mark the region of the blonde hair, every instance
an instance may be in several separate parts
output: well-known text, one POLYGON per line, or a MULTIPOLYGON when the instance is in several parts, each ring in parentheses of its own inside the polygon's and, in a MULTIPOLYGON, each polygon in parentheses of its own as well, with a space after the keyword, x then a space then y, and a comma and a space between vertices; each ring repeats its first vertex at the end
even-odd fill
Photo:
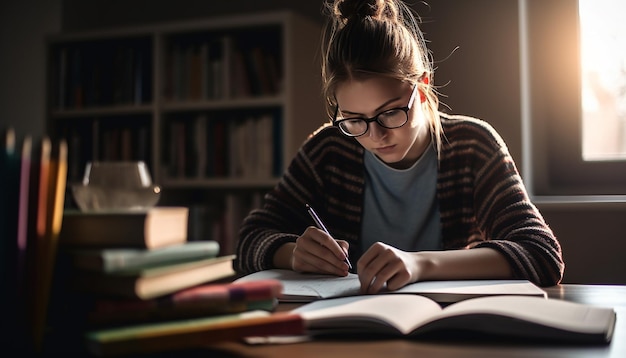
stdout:
POLYGON ((438 108, 439 99, 433 85, 433 69, 430 51, 427 49, 423 35, 418 25, 419 16, 401 0, 334 0, 326 3, 325 10, 328 20, 322 38, 322 90, 329 116, 333 115, 336 106, 335 91, 338 84, 353 79, 362 79, 371 76, 385 76, 414 84, 425 98, 424 105, 430 123, 431 135, 439 152, 443 135, 438 108))

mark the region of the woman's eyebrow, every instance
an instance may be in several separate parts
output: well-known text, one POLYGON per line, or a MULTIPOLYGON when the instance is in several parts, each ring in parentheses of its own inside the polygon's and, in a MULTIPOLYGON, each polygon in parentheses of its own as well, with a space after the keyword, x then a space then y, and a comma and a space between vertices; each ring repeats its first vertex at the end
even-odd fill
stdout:
MULTIPOLYGON (((374 112, 378 113, 380 111, 390 103, 397 101, 401 99, 401 97, 396 97, 388 100, 374 110, 374 112)), ((340 112, 345 115, 345 114, 354 115, 365 115, 362 113, 354 112, 347 110, 340 109, 340 112)))

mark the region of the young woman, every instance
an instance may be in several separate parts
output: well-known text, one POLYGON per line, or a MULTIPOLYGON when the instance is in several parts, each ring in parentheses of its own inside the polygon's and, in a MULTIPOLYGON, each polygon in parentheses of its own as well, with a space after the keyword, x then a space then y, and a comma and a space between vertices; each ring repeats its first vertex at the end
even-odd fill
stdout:
POLYGON ((558 284, 562 278, 564 267, 560 245, 529 197, 506 145, 492 127, 477 118, 439 114, 437 95, 432 85, 433 67, 415 13, 400 0, 335 0, 328 8, 329 20, 323 39, 323 92, 332 121, 318 130, 304 143, 275 188, 266 195, 263 207, 250 213, 243 223, 237 250, 236 269, 242 273, 274 268, 347 276, 350 262, 360 278, 362 293, 375 293, 386 287, 392 290, 420 280, 525 278, 543 286, 558 284), (329 233, 317 227, 307 211, 307 204, 314 208, 329 233))

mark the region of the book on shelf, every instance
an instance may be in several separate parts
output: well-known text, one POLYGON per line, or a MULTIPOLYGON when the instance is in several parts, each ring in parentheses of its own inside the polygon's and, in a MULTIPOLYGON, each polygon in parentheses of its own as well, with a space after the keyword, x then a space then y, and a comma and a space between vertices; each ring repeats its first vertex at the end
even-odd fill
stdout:
POLYGON ((190 261, 205 258, 215 257, 219 254, 220 246, 218 242, 212 240, 210 241, 189 241, 185 243, 151 249, 139 248, 98 248, 69 250, 74 267, 78 269, 97 271, 107 273, 112 273, 125 270, 133 270, 178 262, 190 261))
POLYGON ((229 136, 227 132, 228 128, 228 124, 227 120, 217 119, 212 121, 210 130, 213 135, 211 142, 214 147, 210 149, 213 154, 213 158, 211 162, 213 165, 211 172, 213 177, 226 177, 229 170, 228 149, 229 143, 228 145, 229 136))
POLYGON ((272 114, 266 113, 231 122, 227 132, 230 137, 227 159, 229 163, 229 174, 231 177, 254 178, 272 178, 273 174, 274 146, 273 128, 274 120, 272 114))
POLYGON ((83 212, 76 210, 66 210, 63 216, 63 224, 59 240, 61 245, 81 247, 134 247, 151 249, 184 243, 187 241, 188 207, 154 207, 146 210, 130 211, 97 211, 83 212))
POLYGON ((242 50, 235 43, 231 52, 231 71, 229 80, 232 84, 230 88, 231 89, 230 96, 232 98, 241 98, 250 97, 253 93, 252 83, 250 80, 250 75, 248 67, 246 65, 246 59, 242 50))
POLYGON ((207 174, 208 160, 208 117, 205 113, 196 115, 194 120, 193 129, 194 134, 192 138, 194 146, 195 153, 194 157, 196 158, 195 165, 196 168, 195 173, 195 177, 202 178, 207 174))
POLYGON ((251 82, 255 85, 253 87, 257 89, 256 94, 263 95, 270 95, 276 93, 277 84, 273 81, 275 80, 270 76, 271 72, 267 58, 270 56, 264 48, 260 46, 255 46, 249 50, 249 54, 246 57, 250 63, 251 82))
POLYGON ((281 160, 280 155, 280 116, 264 110, 257 113, 244 116, 218 117, 202 113, 194 116, 180 115, 174 115, 168 119, 169 137, 168 157, 166 160, 168 169, 167 174, 174 178, 213 178, 224 177, 241 178, 257 180, 271 179, 280 173, 281 160))
POLYGON ((129 42, 105 41, 94 47, 89 43, 79 43, 54 45, 52 55, 53 68, 52 81, 58 92, 54 105, 59 109, 70 109, 121 104, 139 104, 149 100, 151 95, 145 91, 150 87, 149 66, 150 45, 147 38, 137 38, 129 42))
POLYGON ((232 264, 234 255, 216 257, 152 267, 142 269, 121 271, 114 273, 100 273, 88 271, 73 271, 71 279, 73 288, 78 291, 111 296, 145 299, 150 299, 170 294, 183 289, 209 282, 227 278, 235 274, 232 264))
POLYGON ((197 101, 203 98, 202 94, 203 64, 203 58, 200 44, 195 44, 187 48, 187 61, 186 66, 188 70, 189 83, 188 88, 188 99, 197 101))
MULTIPOLYGON (((344 277, 320 274, 301 273, 290 270, 278 269, 259 271, 239 278, 234 282, 244 282, 265 279, 278 279, 283 285, 283 293, 279 299, 284 302, 308 302, 321 299, 360 295, 360 284, 358 275, 351 273, 344 277)), ((449 303, 483 296, 506 295, 516 295, 533 296, 547 298, 546 292, 528 280, 447 280, 445 281, 423 281, 409 284, 397 290, 383 292, 390 294, 396 294, 407 293, 425 296, 441 303, 449 303)))
POLYGON ((221 99, 226 97, 229 92, 229 64, 225 62, 229 60, 228 55, 225 53, 224 42, 221 38, 209 40, 209 49, 208 62, 209 60, 208 71, 208 98, 213 99, 221 99))
POLYGON ((90 353, 98 356, 127 355, 160 352, 207 347, 213 343, 225 341, 238 341, 250 336, 269 335, 284 335, 303 332, 303 320, 297 315, 274 313, 258 310, 239 313, 165 322, 154 323, 90 331, 85 335, 87 347, 90 353))
POLYGON ((290 312, 300 315, 305 322, 306 330, 309 335, 371 334, 379 336, 391 336, 416 337, 443 332, 470 332, 482 335, 486 334, 501 337, 550 341, 598 344, 611 342, 616 318, 615 309, 587 305, 555 299, 546 299, 528 296, 492 296, 469 299, 449 305, 443 308, 436 302, 424 296, 405 294, 397 295, 369 295, 345 297, 311 302, 290 312))
POLYGON ((181 290, 165 296, 146 300, 117 298, 98 298, 94 300, 93 305, 87 315, 88 322, 94 326, 131 324, 132 323, 152 322, 195 317, 219 315, 255 310, 273 311, 276 307, 278 297, 282 290, 282 284, 276 280, 264 280, 244 283, 210 283, 181 290))
POLYGON ((222 35, 215 37, 208 37, 202 40, 189 42, 172 38, 166 52, 165 71, 165 96, 168 100, 181 101, 208 99, 218 99, 225 98, 230 92, 231 73, 229 69, 231 61, 231 35, 222 35))

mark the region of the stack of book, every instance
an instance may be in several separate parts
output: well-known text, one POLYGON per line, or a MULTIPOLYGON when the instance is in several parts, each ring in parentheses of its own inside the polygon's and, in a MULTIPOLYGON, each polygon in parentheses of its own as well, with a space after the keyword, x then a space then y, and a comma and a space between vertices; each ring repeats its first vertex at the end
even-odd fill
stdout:
POLYGON ((219 256, 219 243, 212 241, 187 241, 188 207, 155 207, 146 210, 120 211, 89 211, 65 210, 63 217, 63 226, 61 230, 59 241, 61 248, 68 253, 72 265, 70 285, 75 290, 99 295, 124 298, 145 299, 155 298, 197 285, 230 277, 235 273, 232 267, 233 255, 219 256))
POLYGON ((6 341, 7 349, 28 355, 57 352, 74 352, 83 354, 87 349, 93 354, 136 353, 200 347, 215 341, 232 340, 262 333, 277 334, 302 330, 302 321, 272 313, 282 289, 280 281, 274 280, 252 283, 231 283, 233 255, 220 255, 220 245, 214 241, 188 241, 188 209, 184 207, 157 207, 141 212, 82 212, 66 208, 67 158, 67 142, 46 137, 33 138, 29 135, 21 136, 12 129, 3 129, 0 141, 0 184, 4 189, 0 206, 0 302, 6 309, 2 321, 3 332, 13 332, 6 341), (139 342, 151 341, 145 345, 139 342))
POLYGON ((199 349, 210 347, 212 343, 223 341, 237 341, 251 336, 284 335, 303 332, 304 324, 300 317, 282 313, 273 313, 282 290, 282 283, 277 280, 263 280, 263 281, 240 283, 211 283, 184 290, 155 299, 142 301, 116 300, 99 300, 88 316, 89 322, 94 326, 86 331, 84 337, 89 353, 100 356, 140 354, 165 351, 199 349))
MULTIPOLYGON (((57 331, 67 332, 66 325, 81 327, 73 332, 87 340, 87 348, 96 354, 123 353, 139 349, 152 351, 191 347, 205 342, 191 341, 188 335, 180 336, 180 326, 207 331, 214 328, 214 321, 232 321, 242 325, 247 321, 242 319, 268 315, 276 306, 283 286, 278 280, 269 280, 247 284, 222 282, 235 274, 232 264, 234 255, 219 255, 220 247, 217 241, 187 241, 188 207, 155 207, 144 211, 101 211, 85 212, 70 210, 64 212, 59 242, 64 264, 58 283, 59 288, 55 307, 57 331), (141 331, 158 329, 162 335, 158 342, 143 348, 133 344, 133 338, 141 331)), ((234 331, 229 338, 239 338, 234 331)), ((67 336, 56 340, 62 342, 67 336)))

